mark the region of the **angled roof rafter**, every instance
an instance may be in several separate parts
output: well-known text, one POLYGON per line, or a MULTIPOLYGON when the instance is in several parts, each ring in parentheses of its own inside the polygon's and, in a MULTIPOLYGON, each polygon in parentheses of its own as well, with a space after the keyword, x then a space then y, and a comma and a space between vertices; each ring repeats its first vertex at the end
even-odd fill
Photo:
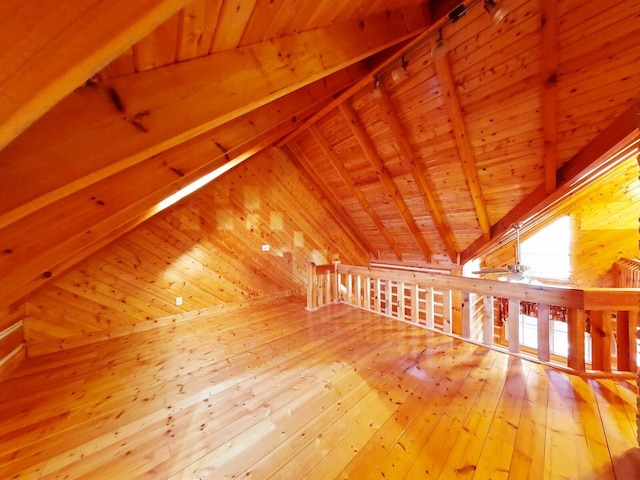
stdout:
POLYGON ((431 261, 432 252, 419 229, 404 199, 393 178, 380 157, 373 142, 365 130, 356 113, 348 101, 339 105, 340 111, 345 118, 352 132, 356 138, 366 158, 373 168, 384 189, 393 201, 399 213, 405 222, 413 238, 427 261, 431 261))
POLYGON ((327 209, 332 213, 345 232, 370 255, 377 258, 378 253, 366 236, 363 235, 355 223, 334 193, 326 184, 305 155, 294 140, 289 143, 281 149, 298 162, 307 173, 309 177, 322 193, 328 205, 327 209))
POLYGON ((558 35, 558 6, 556 0, 542 0, 541 4, 542 14, 542 45, 541 70, 542 92, 541 107, 544 144, 545 178, 545 193, 550 193, 554 191, 556 186, 557 153, 557 104, 558 98, 557 85, 558 53, 557 49, 558 35))
POLYGON ((5 33, 0 40, 0 64, 10 69, 5 73, 0 67, 0 89, 3 93, 0 107, 0 150, 58 102, 87 80, 116 56, 145 35, 185 5, 186 0, 142 0, 133 2, 126 0, 96 0, 89 2, 81 9, 75 0, 60 0, 55 3, 55 8, 48 7, 47 15, 41 15, 42 5, 36 0, 27 0, 17 3, 18 9, 0 20, 0 29, 5 33), (38 19, 38 25, 33 24, 34 19, 38 19), (16 59, 20 59, 20 64, 15 64, 16 59))
POLYGON ((398 259, 402 261, 402 252, 399 247, 393 236, 386 227, 378 215, 354 180, 351 175, 331 147, 324 136, 316 125, 312 125, 310 131, 327 159, 337 171, 351 193, 358 201, 381 233, 398 259))
POLYGON ((491 227, 486 204, 478 175, 473 149, 463 115, 460 97, 457 91, 451 68, 446 54, 433 57, 434 65, 443 90, 443 95, 447 112, 450 119, 464 174, 482 233, 484 237, 489 238, 491 227))
POLYGON ((425 204, 440 235, 450 259, 453 263, 457 263, 457 250, 453 233, 444 214, 441 209, 435 196, 432 192, 436 190, 427 176, 420 168, 417 164, 417 160, 413 149, 408 140, 406 134, 395 109, 388 92, 384 84, 380 83, 379 87, 381 95, 379 101, 381 104, 384 115, 393 137, 399 148, 401 153, 410 166, 411 173, 425 204))

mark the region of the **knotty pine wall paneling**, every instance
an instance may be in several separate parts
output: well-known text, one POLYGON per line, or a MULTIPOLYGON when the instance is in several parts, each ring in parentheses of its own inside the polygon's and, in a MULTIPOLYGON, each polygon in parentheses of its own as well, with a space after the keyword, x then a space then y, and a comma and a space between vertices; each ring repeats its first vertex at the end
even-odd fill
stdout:
POLYGON ((308 262, 326 263, 337 257, 346 263, 367 265, 369 258, 363 247, 353 243, 350 236, 336 221, 330 212, 321 207, 311 181, 280 150, 271 149, 247 161, 172 207, 160 213, 70 271, 28 301, 29 314, 23 323, 27 347, 40 346, 33 351, 45 352, 72 345, 81 337, 83 343, 154 325, 161 319, 213 307, 284 294, 301 294, 306 290, 308 262), (176 306, 176 297, 182 297, 183 305, 176 306), (270 251, 262 251, 262 245, 269 245, 270 251))

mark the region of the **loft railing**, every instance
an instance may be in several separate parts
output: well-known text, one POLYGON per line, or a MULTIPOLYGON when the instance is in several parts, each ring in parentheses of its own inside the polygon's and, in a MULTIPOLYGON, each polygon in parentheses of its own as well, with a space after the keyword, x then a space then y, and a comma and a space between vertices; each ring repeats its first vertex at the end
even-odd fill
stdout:
POLYGON ((613 266, 616 287, 629 288, 640 288, 640 260, 634 259, 621 258, 621 259, 615 262, 613 266))
POLYGON ((429 273, 343 265, 336 262, 329 265, 310 264, 307 307, 310 311, 332 303, 346 303, 355 307, 385 315, 426 329, 438 331, 582 374, 631 377, 637 368, 636 331, 640 306, 640 288, 579 289, 514 283, 429 273))

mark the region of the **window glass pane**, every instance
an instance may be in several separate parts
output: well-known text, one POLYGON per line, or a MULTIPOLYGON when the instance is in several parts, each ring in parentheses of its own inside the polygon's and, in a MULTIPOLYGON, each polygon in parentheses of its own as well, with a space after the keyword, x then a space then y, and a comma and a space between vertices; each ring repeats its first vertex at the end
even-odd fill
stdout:
POLYGON ((530 267, 532 275, 550 278, 569 279, 571 270, 570 254, 571 232, 570 216, 564 216, 552 223, 521 243, 521 262, 530 267))

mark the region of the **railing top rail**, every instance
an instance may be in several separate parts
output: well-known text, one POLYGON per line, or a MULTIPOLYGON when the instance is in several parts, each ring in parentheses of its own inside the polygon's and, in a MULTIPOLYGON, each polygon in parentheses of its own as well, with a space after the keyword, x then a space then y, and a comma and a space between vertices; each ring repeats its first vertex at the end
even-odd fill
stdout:
POLYGON ((640 310, 640 288, 590 288, 584 290, 584 309, 603 310, 640 310))
POLYGON ((339 264, 338 273, 366 276, 374 278, 400 281, 450 290, 457 290, 492 296, 573 308, 608 310, 636 310, 640 305, 640 289, 619 289, 615 288, 607 289, 589 289, 585 290, 559 286, 513 283, 501 281, 408 271, 396 270, 339 264))

